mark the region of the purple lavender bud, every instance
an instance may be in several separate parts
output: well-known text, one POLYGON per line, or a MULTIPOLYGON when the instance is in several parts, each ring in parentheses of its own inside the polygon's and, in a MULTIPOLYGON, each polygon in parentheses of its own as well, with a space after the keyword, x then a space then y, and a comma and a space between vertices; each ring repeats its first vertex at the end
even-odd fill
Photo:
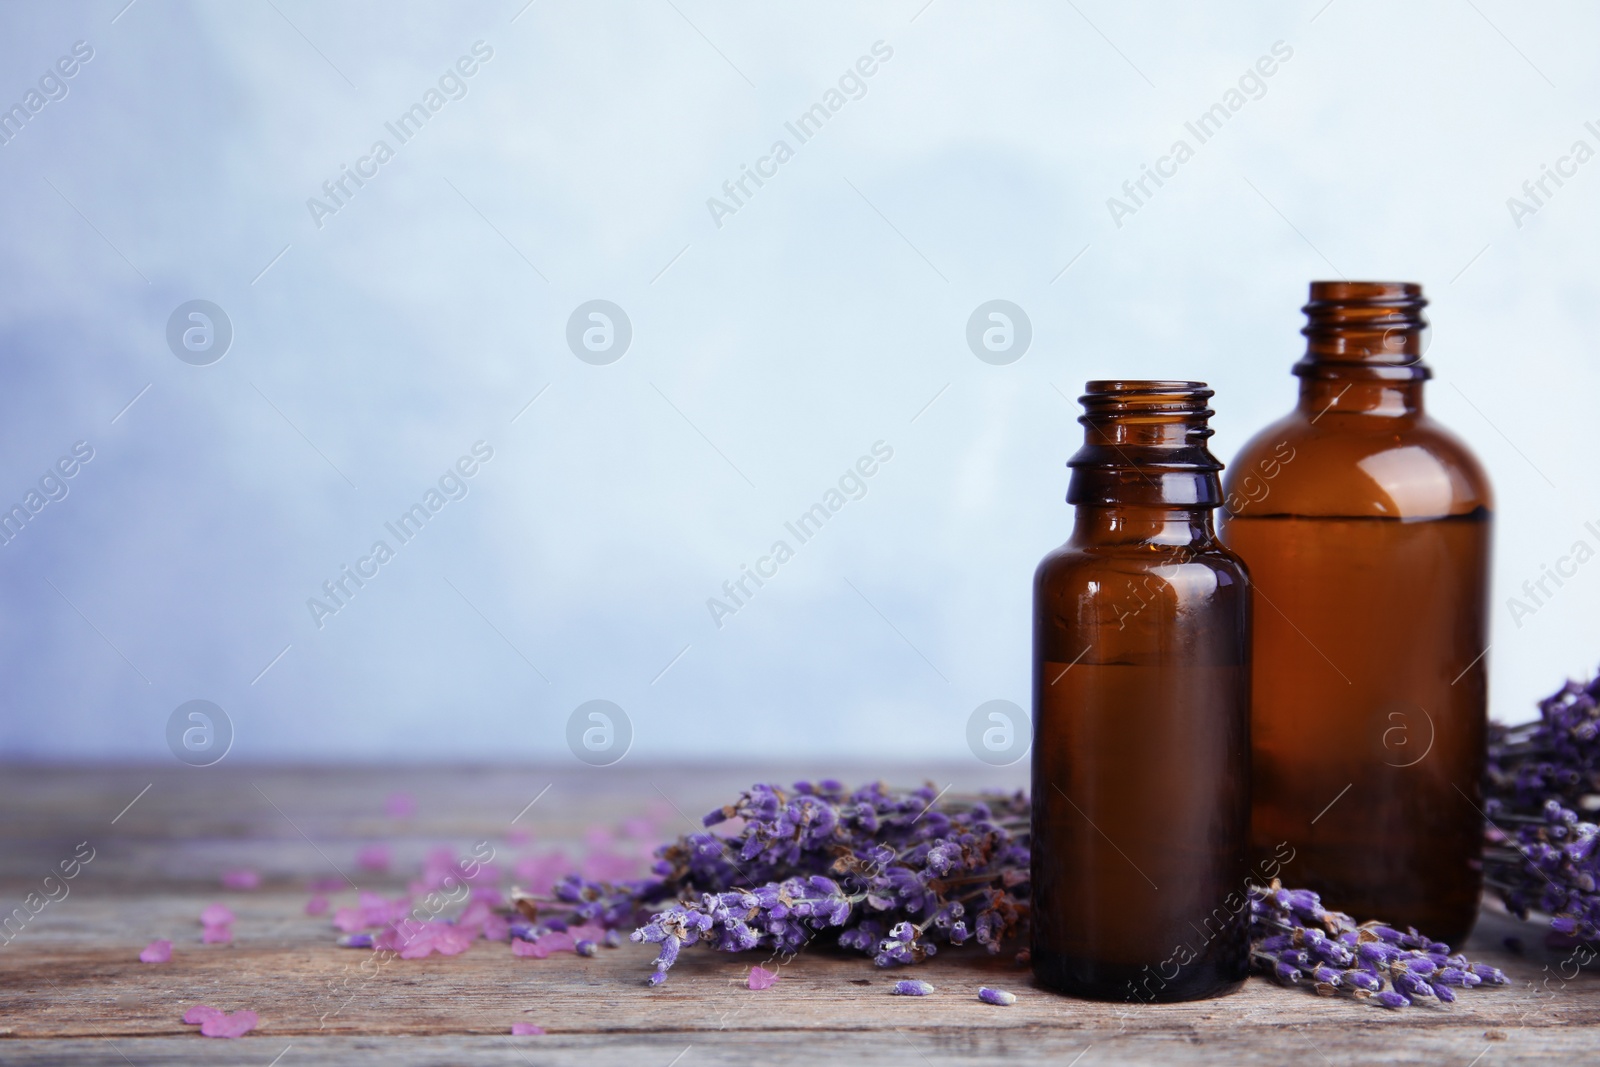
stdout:
POLYGON ((1329 940, 1319 944, 1316 956, 1326 963, 1341 968, 1347 968, 1355 962, 1355 954, 1350 948, 1336 941, 1329 940))
POLYGON ((622 937, 619 930, 613 928, 606 931, 603 937, 603 943, 608 947, 619 947, 622 942, 622 937))
POLYGON ((1382 989, 1383 983, 1381 978, 1369 971, 1358 969, 1344 971, 1343 976, 1345 983, 1352 987, 1366 992, 1375 993, 1382 989))
POLYGON ((1392 974, 1392 980, 1395 990, 1411 998, 1425 998, 1435 996, 1431 984, 1424 979, 1401 970, 1392 974))
POLYGON ((978 999, 983 1002, 994 1005, 1003 1006, 1010 1006, 1016 1004, 1016 995, 1006 991, 981 986, 978 993, 978 999))
POLYGON ((1301 971, 1288 964, 1280 962, 1275 964, 1274 974, 1278 981, 1287 985, 1297 984, 1302 976, 1301 971))
POLYGON ((1508 980, 1504 973, 1498 968, 1473 962, 1470 966, 1470 972, 1487 984, 1494 985, 1508 985, 1508 980))
POLYGON ((1456 995, 1452 989, 1447 985, 1435 981, 1432 985, 1433 994, 1442 1002, 1453 1003, 1456 999, 1456 995))
POLYGON ((1452 966, 1443 968, 1431 978, 1435 987, 1442 985, 1469 987, 1479 985, 1482 980, 1468 971, 1461 968, 1452 966))
POLYGON ((1290 906, 1295 909, 1316 913, 1322 910, 1319 894, 1308 890, 1289 890, 1285 892, 1290 906))
POLYGON ((575 947, 575 951, 578 955, 588 957, 595 957, 598 953, 598 946, 595 941, 587 939, 583 939, 576 942, 575 947))
POLYGON ((1381 942, 1367 942, 1356 947, 1357 957, 1366 962, 1376 964, 1383 964, 1395 956, 1399 951, 1392 946, 1381 942))
POLYGON ((533 927, 531 923, 525 922, 511 922, 508 926, 509 933, 514 937, 524 940, 533 940, 535 939, 532 933, 533 927))
POLYGON ((353 933, 340 936, 337 940, 338 947, 355 948, 372 948, 373 940, 371 933, 353 933))
POLYGON ((1569 916, 1558 915, 1551 919, 1550 926, 1555 933, 1570 937, 1576 933, 1578 926, 1577 920, 1569 916))
POLYGON ((1343 985, 1341 972, 1325 965, 1318 965, 1312 972, 1312 977, 1315 982, 1335 986, 1343 985))
POLYGON ((1432 960, 1421 956, 1412 955, 1398 959, 1395 965, 1414 975, 1423 976, 1432 975, 1437 968, 1432 960))
POLYGON ((934 987, 926 981, 911 979, 897 981, 891 989, 891 993, 895 995, 912 996, 925 996, 934 992, 934 987))
POLYGON ((1398 992, 1391 990, 1384 990, 1373 997, 1374 1002, 1388 1008, 1400 1008, 1411 1005, 1411 1001, 1405 996, 1398 992))

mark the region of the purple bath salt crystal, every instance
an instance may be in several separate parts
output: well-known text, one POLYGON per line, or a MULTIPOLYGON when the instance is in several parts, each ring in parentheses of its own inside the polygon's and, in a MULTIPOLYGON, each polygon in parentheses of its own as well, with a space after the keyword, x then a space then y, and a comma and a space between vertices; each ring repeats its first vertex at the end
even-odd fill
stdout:
POLYGON ((895 995, 912 996, 926 996, 934 992, 932 984, 921 980, 909 979, 897 981, 891 989, 891 993, 895 995))
POLYGON ((981 986, 978 992, 978 999, 983 1002, 994 1005, 1003 1006, 1010 1006, 1016 1003, 1016 995, 1010 992, 981 986))

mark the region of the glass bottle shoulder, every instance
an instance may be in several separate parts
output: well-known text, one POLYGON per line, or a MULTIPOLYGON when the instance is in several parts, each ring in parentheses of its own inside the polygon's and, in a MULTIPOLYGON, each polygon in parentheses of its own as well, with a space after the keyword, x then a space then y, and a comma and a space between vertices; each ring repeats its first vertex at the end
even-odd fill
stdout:
POLYGON ((1314 417, 1298 409, 1257 433, 1244 445, 1224 475, 1225 518, 1295 515, 1386 518, 1412 521, 1493 512, 1492 491, 1485 471, 1467 446, 1443 425, 1421 413, 1393 416, 1329 411, 1314 417))
POLYGON ((1096 589, 1118 587, 1129 580, 1149 575, 1177 590, 1204 596, 1232 586, 1248 584, 1248 573, 1242 558, 1216 538, 1189 544, 1121 543, 1085 542, 1074 537, 1046 555, 1035 570, 1035 591, 1048 596, 1078 596, 1096 589))

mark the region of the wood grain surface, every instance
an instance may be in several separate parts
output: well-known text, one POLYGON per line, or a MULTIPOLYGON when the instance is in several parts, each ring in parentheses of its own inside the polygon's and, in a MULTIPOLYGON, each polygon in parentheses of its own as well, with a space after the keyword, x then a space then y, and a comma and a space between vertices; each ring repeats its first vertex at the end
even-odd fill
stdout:
MULTIPOLYGON (((356 967, 371 953, 337 947, 330 917, 304 914, 312 879, 345 877, 362 888, 397 896, 431 848, 490 842, 506 872, 518 856, 559 847, 576 859, 590 847, 590 829, 646 818, 660 835, 676 835, 750 782, 832 774, 853 782, 865 776, 849 767, 386 768, 337 766, 290 769, 227 765, 208 768, 0 767, 0 916, 11 913, 86 841, 95 856, 0 949, 0 1064, 303 1064, 373 1061, 399 1065, 471 1063, 653 1067, 847 1062, 911 1064, 1365 1063, 1492 1064, 1600 1061, 1600 974, 1575 971, 1569 956, 1545 948, 1542 931, 1487 906, 1468 951, 1508 972, 1512 988, 1465 993, 1454 1006, 1389 1011, 1251 980, 1241 992, 1220 1000, 1165 1006, 1098 1004, 1046 994, 1009 958, 956 950, 910 972, 878 970, 864 957, 818 946, 783 965, 775 987, 754 993, 743 986, 748 966, 761 959, 687 950, 664 987, 644 986, 654 951, 631 943, 587 959, 564 953, 543 960, 513 958, 506 945, 478 942, 462 956, 393 961, 365 976, 356 967), (180 1017, 197 1003, 259 1012, 259 1028, 238 1041, 203 1038, 180 1017), (232 945, 201 945, 198 912, 218 900, 238 914, 232 945), (355 862, 359 848, 389 843, 395 860, 389 873, 366 871, 355 862), (891 982, 910 973, 934 983, 938 993, 922 999, 889 996, 891 982), (262 886, 249 892, 221 889, 219 874, 237 866, 260 871, 262 886), (138 952, 157 937, 174 940, 170 964, 140 964, 138 952), (974 996, 984 983, 1016 992, 1015 1007, 989 1007, 974 996), (399 789, 415 797, 415 815, 386 815, 384 799, 399 789), (545 1036, 511 1037, 513 1022, 536 1022, 545 1036)), ((907 769, 896 785, 930 780, 959 790, 1023 785, 1019 770, 980 773, 969 767, 907 769)), ((602 848, 643 854, 653 840, 624 836, 602 848)), ((349 884, 331 895, 335 907, 356 902, 349 884)))

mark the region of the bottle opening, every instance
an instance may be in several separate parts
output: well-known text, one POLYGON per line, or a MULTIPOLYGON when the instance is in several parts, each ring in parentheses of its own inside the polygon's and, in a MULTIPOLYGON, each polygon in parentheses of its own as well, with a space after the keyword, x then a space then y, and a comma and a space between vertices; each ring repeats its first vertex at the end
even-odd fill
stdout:
POLYGON ((1301 331, 1308 341, 1306 354, 1293 369, 1300 377, 1330 377, 1354 374, 1364 377, 1394 379, 1431 378, 1431 372, 1421 361, 1428 344, 1429 326, 1422 310, 1428 305, 1421 284, 1408 282, 1358 281, 1312 281, 1309 301, 1302 309, 1308 321, 1301 331))
POLYGON ((1067 463, 1074 471, 1067 499, 1072 504, 1209 507, 1221 502, 1216 473, 1222 466, 1207 449, 1206 442, 1213 432, 1207 422, 1214 413, 1207 403, 1214 394, 1205 382, 1181 380, 1098 380, 1088 382, 1080 401, 1085 411, 1078 420, 1085 429, 1084 444, 1067 463))
POLYGON ((1097 415, 1144 414, 1198 415, 1208 419, 1213 414, 1207 403, 1214 393, 1204 382, 1173 380, 1098 380, 1086 382, 1084 395, 1079 398, 1087 413, 1082 421, 1097 415))

